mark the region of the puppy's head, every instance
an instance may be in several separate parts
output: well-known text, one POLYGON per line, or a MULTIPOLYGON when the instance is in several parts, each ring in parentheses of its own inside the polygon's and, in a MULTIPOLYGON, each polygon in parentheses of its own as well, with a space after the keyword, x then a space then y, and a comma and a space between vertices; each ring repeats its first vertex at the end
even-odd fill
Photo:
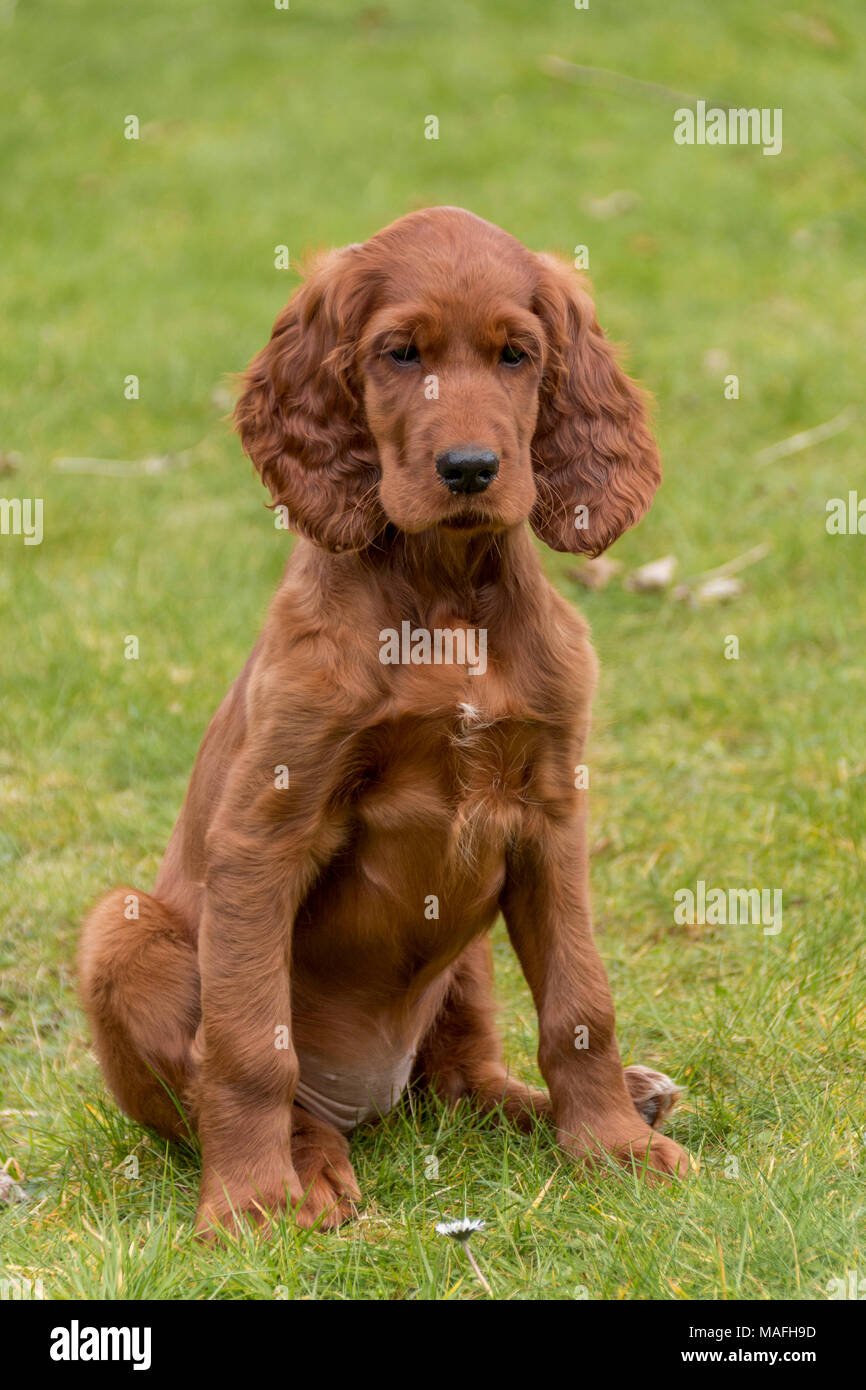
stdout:
POLYGON ((550 257, 534 255, 502 230, 460 209, 434 208, 407 215, 365 243, 320 258, 276 321, 271 340, 248 368, 235 419, 245 449, 296 529, 330 551, 359 549, 373 542, 389 523, 409 535, 428 531, 496 532, 529 520, 537 534, 554 549, 598 554, 645 513, 661 476, 642 395, 620 368, 600 329, 591 299, 569 267, 550 257))

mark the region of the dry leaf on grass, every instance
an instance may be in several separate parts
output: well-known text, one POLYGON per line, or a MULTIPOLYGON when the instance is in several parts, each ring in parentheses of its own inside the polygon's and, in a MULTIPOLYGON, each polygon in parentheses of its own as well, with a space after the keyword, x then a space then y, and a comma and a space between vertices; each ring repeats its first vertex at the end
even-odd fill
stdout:
POLYGON ((588 213, 598 220, 607 220, 630 211, 639 205, 641 201, 640 195, 631 190, 615 190, 606 196, 598 198, 589 197, 584 199, 583 205, 588 213))
POLYGON ((703 367, 707 372, 712 373, 722 372, 726 370, 729 364, 729 353, 723 348, 712 348, 705 351, 703 359, 703 367))
POLYGON ((26 1201, 26 1195, 23 1189, 15 1182, 10 1173, 3 1168, 0 1172, 0 1203, 9 1204, 26 1201))
POLYGON ((672 582, 677 566, 677 558, 673 555, 668 555, 645 565, 634 571, 625 578, 624 585, 628 590, 636 592, 654 592, 666 589, 672 582))
POLYGON ((706 581, 693 591, 688 585, 679 586, 674 592, 674 598, 688 601, 695 605, 729 601, 743 593, 744 586, 741 580, 730 576, 720 575, 706 581))
POLYGON ((576 583, 590 590, 599 590, 605 587, 623 569, 622 561, 613 560, 603 555, 594 559, 590 559, 583 565, 569 571, 567 577, 571 579, 576 583))

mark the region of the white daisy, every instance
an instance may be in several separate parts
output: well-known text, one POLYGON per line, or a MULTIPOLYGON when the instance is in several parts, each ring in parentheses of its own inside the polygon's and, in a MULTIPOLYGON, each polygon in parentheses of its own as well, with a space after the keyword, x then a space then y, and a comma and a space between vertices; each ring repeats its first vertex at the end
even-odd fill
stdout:
POLYGON ((462 1242, 468 1240, 470 1236, 482 1230, 485 1226, 485 1221, 476 1219, 465 1218, 457 1220, 436 1223, 435 1229, 438 1234, 452 1237, 462 1242))

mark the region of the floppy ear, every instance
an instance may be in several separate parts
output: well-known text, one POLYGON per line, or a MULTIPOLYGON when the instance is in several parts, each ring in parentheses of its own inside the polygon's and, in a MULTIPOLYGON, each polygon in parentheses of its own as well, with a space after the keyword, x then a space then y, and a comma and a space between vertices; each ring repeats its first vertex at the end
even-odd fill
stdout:
POLYGON ((529 520, 536 534, 555 550, 599 554, 645 514, 661 478, 659 455, 649 427, 645 396, 622 371, 599 326, 593 302, 569 266, 553 257, 540 256, 541 274, 534 308, 546 327, 549 357, 542 379, 537 426, 532 448, 538 499, 529 520))
POLYGON ((371 280, 355 262, 356 248, 352 247, 323 256, 277 318, 269 343, 253 360, 245 374, 234 417, 243 446, 273 496, 272 506, 286 506, 289 526, 331 552, 358 550, 370 543, 386 523, 378 501, 378 463, 376 447, 364 416, 363 397, 354 369, 357 344, 367 312, 371 280))

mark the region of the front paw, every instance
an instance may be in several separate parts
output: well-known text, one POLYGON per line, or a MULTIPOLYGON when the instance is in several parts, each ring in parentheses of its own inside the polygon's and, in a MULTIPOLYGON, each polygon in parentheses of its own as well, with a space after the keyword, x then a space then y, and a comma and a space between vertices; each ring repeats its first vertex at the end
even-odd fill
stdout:
POLYGON ((675 1141, 644 1124, 628 1122, 611 1125, 583 1126, 583 1137, 561 1135, 562 1146, 594 1173, 609 1172, 612 1159, 638 1176, 652 1182, 661 1182, 685 1178, 691 1167, 688 1153, 675 1141))
POLYGON ((648 1136, 644 1135, 629 1144, 617 1153, 618 1160, 649 1180, 661 1181, 679 1178, 684 1179, 690 1171, 691 1161, 688 1152, 669 1137, 650 1129, 648 1136))
POLYGON ((299 1206, 303 1201, 304 1193, 295 1168, 289 1167, 278 1178, 259 1183, 247 1181, 230 1184, 206 1174, 202 1179, 195 1228, 196 1237, 208 1244, 222 1236, 233 1236, 246 1224, 266 1233, 276 1217, 299 1206))

